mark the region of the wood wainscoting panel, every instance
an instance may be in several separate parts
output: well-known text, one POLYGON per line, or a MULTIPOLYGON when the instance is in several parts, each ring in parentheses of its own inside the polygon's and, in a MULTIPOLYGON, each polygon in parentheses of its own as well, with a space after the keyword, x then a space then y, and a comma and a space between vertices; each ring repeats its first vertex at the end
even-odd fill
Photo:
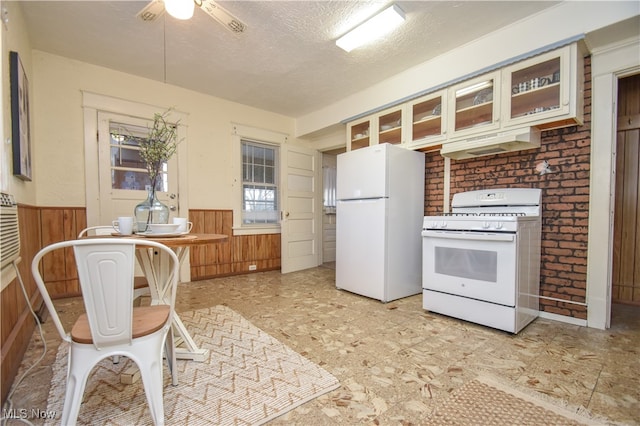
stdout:
POLYGON ((278 269, 280 268, 280 234, 266 234, 233 236, 233 210, 211 210, 195 209, 190 211, 189 218, 193 225, 193 233, 214 233, 228 235, 228 241, 209 245, 190 248, 191 280, 195 281, 210 278, 278 269), (255 269, 250 269, 251 265, 255 265, 255 269))
MULTIPOLYGON (((203 279, 276 269, 280 269, 280 234, 266 234, 246 236, 233 236, 233 210, 214 210, 196 209, 189 212, 189 219, 193 224, 192 233, 213 233, 227 235, 229 239, 224 242, 190 248, 191 279, 194 281, 203 279), (249 265, 256 265, 256 270, 250 270, 249 265)), ((86 208, 63 208, 45 207, 39 209, 39 223, 38 228, 42 230, 38 248, 57 242, 75 239, 80 231, 86 227, 86 208)), ((70 250, 65 253, 53 253, 43 259, 43 276, 53 298, 78 296, 80 291, 73 254, 70 250)))
POLYGON ((271 270, 280 268, 280 234, 260 234, 256 235, 248 235, 234 236, 232 240, 233 258, 233 262, 234 272, 239 274, 257 271, 271 270))
POLYGON ((233 218, 231 210, 190 210, 189 219, 193 224, 192 233, 211 233, 227 235, 228 239, 224 242, 200 246, 195 246, 190 248, 190 267, 192 281, 219 276, 231 275, 232 271, 231 253, 232 225, 233 218))
MULTIPOLYGON (((27 304, 18 279, 14 278, 0 293, 0 324, 1 328, 0 337, 1 358, 0 365, 0 392, 3 404, 5 402, 24 355, 32 336, 35 326, 35 322, 27 304)), ((36 311, 40 308, 42 300, 30 271, 32 259, 40 248, 40 239, 41 231, 40 224, 39 209, 30 206, 18 205, 18 212, 19 229, 21 241, 20 256, 21 260, 17 265, 19 273, 22 278, 29 301, 36 311)))
MULTIPOLYGON (((54 243, 75 239, 80 231, 86 227, 86 208, 68 208, 46 207, 40 210, 42 234, 41 248, 54 243)), ((77 277, 76 267, 72 249, 67 249, 64 253, 60 251, 53 252, 44 257, 42 261, 43 269, 43 278, 53 298, 76 296, 80 294, 80 289, 77 277)))

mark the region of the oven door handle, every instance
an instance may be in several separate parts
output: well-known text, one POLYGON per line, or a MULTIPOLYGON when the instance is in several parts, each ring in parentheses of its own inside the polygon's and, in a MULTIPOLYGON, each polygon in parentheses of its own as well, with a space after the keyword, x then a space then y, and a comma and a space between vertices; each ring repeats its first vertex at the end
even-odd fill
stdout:
POLYGON ((421 233, 423 237, 446 239, 466 240, 483 241, 492 241, 511 242, 515 240, 515 235, 511 233, 485 233, 465 232, 443 231, 433 231, 425 230, 421 233))

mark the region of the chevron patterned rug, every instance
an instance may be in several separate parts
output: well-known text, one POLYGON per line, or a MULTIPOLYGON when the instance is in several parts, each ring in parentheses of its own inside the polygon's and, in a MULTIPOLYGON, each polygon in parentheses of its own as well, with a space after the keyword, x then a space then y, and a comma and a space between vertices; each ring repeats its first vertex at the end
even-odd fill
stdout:
MULTIPOLYGON (((164 399, 166 425, 261 425, 339 386, 338 380, 322 368, 305 358, 255 326, 234 311, 224 306, 215 307, 182 313, 180 317, 198 345, 210 350, 208 359, 204 362, 178 360, 179 386, 170 385, 170 376, 165 362, 165 378, 164 399)), ((117 364, 108 359, 102 361, 95 369, 87 384, 77 424, 144 425, 152 423, 141 381, 129 385, 120 383, 119 377, 132 363, 128 361, 117 364)), ((58 350, 48 401, 48 409, 58 413, 57 424, 62 410, 64 396, 67 355, 67 345, 63 343, 58 350)))

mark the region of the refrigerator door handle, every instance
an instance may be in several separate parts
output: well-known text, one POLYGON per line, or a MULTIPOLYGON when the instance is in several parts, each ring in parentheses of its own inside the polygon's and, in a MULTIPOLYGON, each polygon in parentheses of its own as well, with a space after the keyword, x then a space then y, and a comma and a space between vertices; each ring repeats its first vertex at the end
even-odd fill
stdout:
POLYGON ((365 198, 350 198, 340 199, 337 201, 342 202, 364 202, 382 200, 390 198, 388 197, 367 197, 365 198))

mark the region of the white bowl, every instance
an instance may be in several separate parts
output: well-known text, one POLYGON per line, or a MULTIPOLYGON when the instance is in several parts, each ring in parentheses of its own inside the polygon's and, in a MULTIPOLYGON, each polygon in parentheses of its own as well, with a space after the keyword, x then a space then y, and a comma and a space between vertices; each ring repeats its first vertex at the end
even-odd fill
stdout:
POLYGON ((180 227, 180 224, 148 224, 147 227, 148 232, 150 232, 156 234, 160 234, 173 233, 177 232, 179 227, 180 227))

